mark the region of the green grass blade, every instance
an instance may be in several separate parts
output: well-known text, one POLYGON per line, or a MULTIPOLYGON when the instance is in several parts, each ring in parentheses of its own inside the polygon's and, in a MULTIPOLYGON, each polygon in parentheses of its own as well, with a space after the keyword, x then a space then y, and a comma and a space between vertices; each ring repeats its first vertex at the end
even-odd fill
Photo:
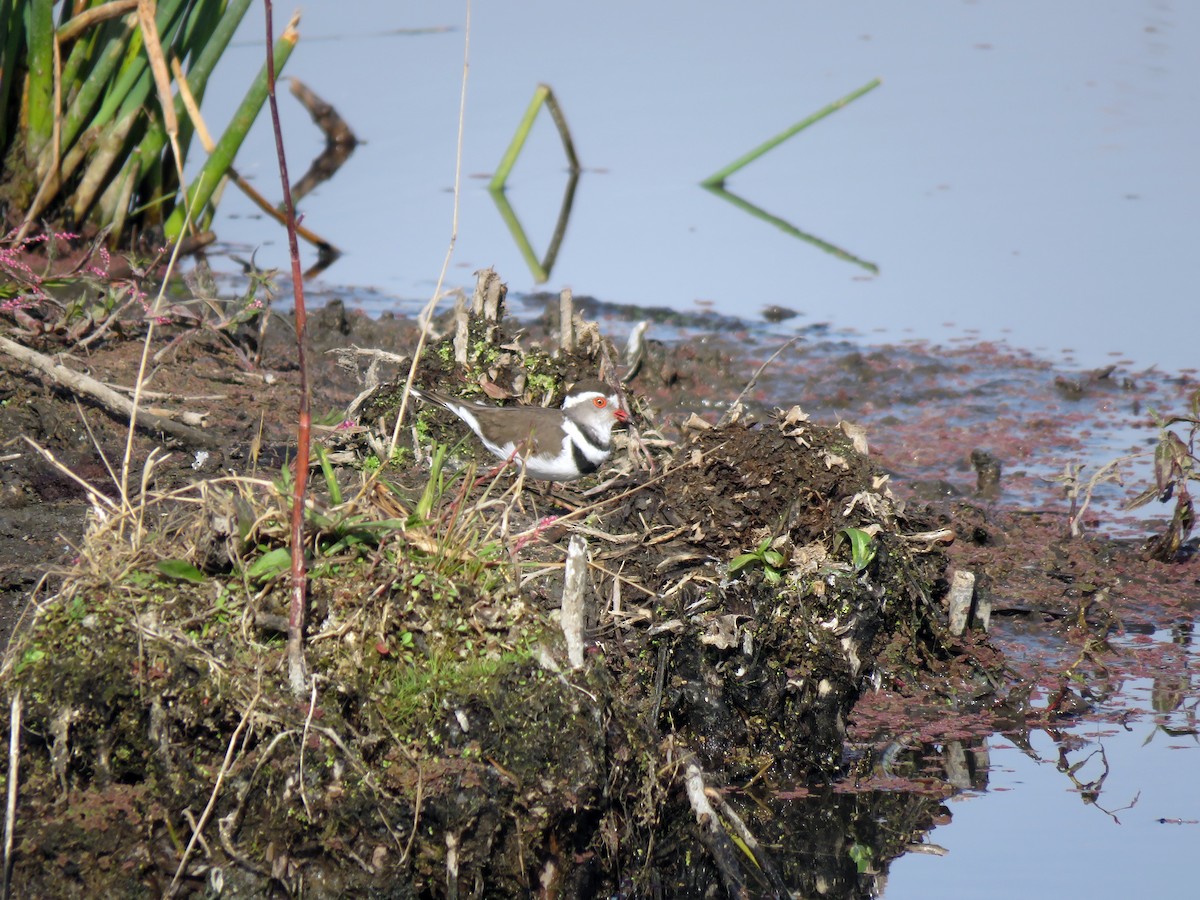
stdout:
POLYGON ((331 506, 339 506, 343 501, 343 496, 332 465, 325 447, 318 444, 314 447, 326 484, 327 489, 330 495, 331 506))
MULTIPOLYGON (((219 17, 215 28, 203 41, 199 48, 189 45, 185 39, 185 49, 194 55, 194 61, 187 69, 187 81, 192 92, 199 100, 203 95, 207 81, 232 38, 240 22, 253 0, 231 0, 225 10, 219 17)), ((177 105, 179 110, 183 109, 181 100, 177 105)), ((199 38, 193 37, 193 42, 199 42, 199 38)))
POLYGON ((444 491, 443 467, 447 454, 447 449, 445 445, 438 444, 434 449, 429 476, 420 499, 414 511, 414 517, 417 522, 424 522, 429 521, 436 501, 444 491))
MULTIPOLYGON (((91 63, 97 52, 97 48, 107 30, 108 22, 101 26, 91 28, 71 42, 70 51, 62 65, 60 80, 65 92, 70 90, 81 81, 81 74, 87 65, 91 63)), ((71 5, 63 4, 64 16, 71 5)), ((63 46, 61 35, 58 36, 61 54, 63 46)))
MULTIPOLYGON (((153 75, 144 48, 144 41, 139 27, 137 34, 136 45, 139 49, 137 57, 129 59, 92 122, 104 128, 112 119, 122 119, 132 109, 145 107, 153 89, 153 75)), ((163 48, 168 51, 182 21, 182 0, 160 0, 155 20, 163 48)))
MULTIPOLYGON (((194 72, 188 72, 186 63, 189 59, 194 60, 213 39, 220 26, 226 4, 224 0, 199 0, 191 9, 178 43, 178 55, 185 69, 188 86, 198 104, 202 102, 207 75, 199 85, 194 72)), ((194 129, 188 116, 180 113, 178 140, 182 156, 187 157, 194 129)), ((236 15, 238 22, 246 9, 243 3, 241 12, 233 11, 229 15, 236 15)))
POLYGON ((98 222, 110 226, 112 234, 121 234, 128 216, 134 188, 140 174, 140 158, 134 153, 126 158, 121 170, 100 196, 98 222))
MULTIPOLYGON (((186 20, 185 12, 189 6, 183 0, 158 0, 157 15, 155 19, 160 45, 168 58, 176 54, 176 44, 186 20)), ((150 101, 151 108, 158 112, 159 107, 157 89, 155 85, 153 70, 143 52, 144 70, 137 83, 137 95, 124 98, 119 106, 118 117, 122 116, 131 108, 145 106, 148 97, 153 93, 155 99, 150 101), (143 88, 143 80, 149 81, 149 85, 143 88)))
POLYGON ((60 146, 64 155, 72 145, 82 129, 84 123, 95 108, 125 54, 125 49, 132 31, 131 25, 123 24, 107 30, 95 63, 83 81, 78 86, 78 90, 67 111, 61 131, 60 146))
POLYGON ((104 135, 98 143, 95 151, 71 200, 73 211, 76 221, 81 221, 91 206, 96 194, 107 186, 107 175, 124 148, 125 143, 140 111, 135 109, 126 113, 124 117, 107 129, 104 135))
POLYGON ((194 54, 201 48, 214 30, 221 15, 225 0, 196 0, 196 2, 190 3, 185 25, 178 44, 178 51, 182 57, 194 54))
MULTIPOLYGON (((252 0, 232 0, 218 20, 215 30, 209 35, 185 73, 188 85, 198 102, 202 99, 208 80, 229 43, 252 0)), ((164 204, 168 198, 163 195, 163 185, 168 184, 174 185, 174 165, 160 164, 162 152, 169 142, 161 119, 155 118, 151 123, 138 148, 142 160, 155 161, 153 165, 143 165, 143 178, 140 195, 149 199, 149 207, 164 204)), ((193 129, 181 98, 176 98, 176 113, 180 123, 180 146, 182 151, 188 146, 193 129)))

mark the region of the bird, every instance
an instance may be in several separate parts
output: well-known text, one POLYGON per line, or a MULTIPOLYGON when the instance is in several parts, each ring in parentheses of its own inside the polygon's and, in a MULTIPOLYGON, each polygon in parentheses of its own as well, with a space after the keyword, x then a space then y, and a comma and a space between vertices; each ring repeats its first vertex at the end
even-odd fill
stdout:
POLYGON ((628 423, 628 413, 622 408, 616 391, 597 379, 583 379, 566 394, 560 409, 533 407, 494 407, 450 397, 428 389, 413 387, 411 392, 421 399, 450 411, 468 425, 490 453, 504 461, 514 460, 530 478, 555 482, 571 481, 597 470, 610 457, 612 428, 618 423, 628 423))

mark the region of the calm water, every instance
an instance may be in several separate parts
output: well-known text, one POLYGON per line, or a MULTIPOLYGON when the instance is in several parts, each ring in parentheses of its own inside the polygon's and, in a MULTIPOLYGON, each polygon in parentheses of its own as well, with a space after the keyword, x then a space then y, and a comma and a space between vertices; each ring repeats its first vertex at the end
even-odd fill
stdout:
MULTIPOLYGON (((768 302, 796 308, 810 321, 938 339, 972 329, 1056 357, 1067 347, 1084 368, 1123 358, 1172 370, 1194 366, 1200 320, 1188 260, 1200 235, 1200 180, 1193 157, 1200 135, 1200 5, 1159 0, 958 2, 937 4, 774 2, 614 2, 587 8, 549 2, 473 5, 460 223, 448 286, 472 284, 471 271, 492 264, 517 292, 536 285, 485 187, 539 81, 550 84, 560 99, 584 167, 566 235, 546 288, 568 287, 613 302, 689 307, 705 299, 723 311, 753 316, 768 302), (819 250, 698 187, 698 182, 761 142, 877 76, 883 86, 784 144, 730 179, 729 190, 784 222, 879 267, 878 276, 819 250)), ((304 222, 346 252, 325 282, 381 288, 383 297, 429 298, 449 242, 464 33, 461 2, 318 1, 305 6, 301 45, 287 69, 337 107, 365 143, 334 181, 303 202, 304 222)), ((508 197, 538 254, 550 239, 567 181, 559 139, 544 112, 509 184, 508 197)), ((227 120, 262 52, 262 20, 256 11, 204 108, 215 129, 227 120)), ((222 237, 284 267, 286 240, 231 189, 218 224, 222 237)), ((280 192, 265 116, 239 158, 239 167, 273 198, 280 192)), ((322 145, 299 105, 285 95, 282 109, 293 178, 322 145)))
MULTIPOLYGON (((1031 731, 1027 749, 995 734, 988 741, 990 764, 985 792, 966 791, 947 802, 954 821, 927 834, 926 841, 948 851, 943 857, 912 852, 891 864, 886 900, 938 898, 1110 898, 1192 896, 1197 891, 1193 859, 1200 820, 1200 783, 1195 776, 1200 760, 1200 745, 1195 737, 1196 675, 1184 676, 1183 683, 1171 682, 1170 689, 1182 689, 1184 700, 1178 708, 1153 712, 1154 698, 1169 689, 1166 681, 1132 677, 1110 701, 1054 737, 1043 731, 1031 731)), ((1113 642, 1119 652, 1154 651, 1169 646, 1182 655, 1193 673, 1200 662, 1194 645, 1165 630, 1113 642)))
MULTIPOLYGON (((1075 764, 1103 745, 1110 772, 1098 804, 1089 803, 1058 766, 1058 749, 1044 733, 1034 732, 1036 760, 1000 737, 991 739, 989 785, 986 794, 963 794, 949 801, 953 823, 930 832, 926 840, 949 851, 944 857, 912 852, 891 864, 886 900, 927 900, 932 897, 1007 900, 1019 896, 1034 898, 1113 898, 1190 896, 1197 890, 1193 863, 1200 806, 1200 792, 1195 775, 1200 759, 1195 740, 1172 740, 1144 720, 1125 730, 1108 725, 1073 728, 1070 736, 1085 742, 1083 750, 1069 756, 1075 764)), ((1096 754, 1075 775, 1083 783, 1102 774, 1103 762, 1096 754)))
MULTIPOLYGON (((798 326, 824 321, 877 338, 1005 338, 1015 346, 1086 368, 1118 360, 1175 371, 1196 365, 1200 321, 1189 260, 1200 235, 1200 179, 1193 159, 1200 132, 1200 4, 1149 0, 1111 2, 1003 0, 933 4, 776 2, 613 2, 600 5, 475 3, 472 13, 460 221, 446 288, 473 285, 473 270, 494 265, 515 292, 569 287, 611 302, 693 309, 698 301, 752 319, 769 303, 796 309, 798 326), (535 282, 485 186, 538 82, 551 84, 562 105, 584 167, 556 266, 543 286, 535 282), (877 267, 878 273, 838 258, 698 187, 699 181, 772 135, 877 76, 883 86, 784 144, 729 180, 728 190, 787 224, 877 267)), ((374 312, 429 299, 450 239, 455 146, 465 31, 463 4, 317 1, 306 6, 301 45, 286 70, 335 105, 364 142, 337 177, 303 202, 304 223, 346 252, 321 283, 374 312)), ((1134 684, 1122 696, 1138 713, 1130 731, 1102 728, 1111 774, 1100 803, 1110 809, 1139 800, 1115 820, 1083 799, 1060 771, 1049 739, 1036 747, 1041 763, 994 736, 989 790, 952 801, 953 821, 929 836, 948 856, 909 855, 892 865, 886 898, 1182 896, 1191 886, 1200 807, 1194 737, 1170 739, 1154 730, 1147 687, 1134 684)), ((557 136, 543 113, 506 193, 538 253, 550 238, 568 180, 557 136)), ((286 268, 286 239, 230 189, 216 226, 222 241, 243 253, 259 247, 258 263, 286 268)), ((222 127, 261 57, 261 23, 257 9, 203 107, 214 131, 222 127)), ((291 173, 298 178, 323 141, 291 96, 281 96, 291 173)), ((265 117, 239 156, 238 168, 272 198, 280 194, 265 117)))

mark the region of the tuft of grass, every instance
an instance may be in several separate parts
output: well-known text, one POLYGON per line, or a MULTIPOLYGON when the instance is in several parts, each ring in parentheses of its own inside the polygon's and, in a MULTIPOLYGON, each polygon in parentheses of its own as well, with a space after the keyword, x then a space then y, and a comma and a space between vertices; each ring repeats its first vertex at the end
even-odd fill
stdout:
POLYGON ((729 571, 731 575, 751 566, 760 566, 765 581, 769 584, 779 584, 782 579, 787 560, 781 552, 772 548, 773 537, 769 535, 753 550, 738 556, 729 564, 729 571))

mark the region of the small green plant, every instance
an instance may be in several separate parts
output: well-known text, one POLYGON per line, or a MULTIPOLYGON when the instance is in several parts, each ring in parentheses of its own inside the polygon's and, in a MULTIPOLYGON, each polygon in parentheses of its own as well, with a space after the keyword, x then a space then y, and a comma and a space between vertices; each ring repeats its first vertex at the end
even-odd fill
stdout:
POLYGON ((870 565, 876 554, 876 548, 872 535, 867 531, 856 528, 844 528, 838 534, 838 539, 849 542, 851 550, 851 560, 855 571, 860 572, 870 565))
POLYGON ((255 560, 246 570, 247 577, 254 582, 265 582, 289 570, 291 563, 291 551, 286 547, 277 547, 266 552, 255 560))
POLYGON ((731 575, 754 564, 762 566, 764 581, 773 585, 781 582, 786 561, 782 553, 772 548, 772 537, 768 535, 753 551, 739 555, 729 565, 729 571, 731 575))
POLYGON ((849 848, 848 853, 855 865, 857 870, 861 874, 871 871, 873 866, 873 852, 870 846, 858 843, 855 843, 849 848))
POLYGON ((314 449, 320 465, 332 506, 340 505, 343 501, 342 493, 327 451, 324 446, 317 444, 314 449))
POLYGON ((202 583, 207 577, 191 563, 183 559, 163 559, 157 561, 155 565, 158 572, 172 579, 194 583, 202 583))

